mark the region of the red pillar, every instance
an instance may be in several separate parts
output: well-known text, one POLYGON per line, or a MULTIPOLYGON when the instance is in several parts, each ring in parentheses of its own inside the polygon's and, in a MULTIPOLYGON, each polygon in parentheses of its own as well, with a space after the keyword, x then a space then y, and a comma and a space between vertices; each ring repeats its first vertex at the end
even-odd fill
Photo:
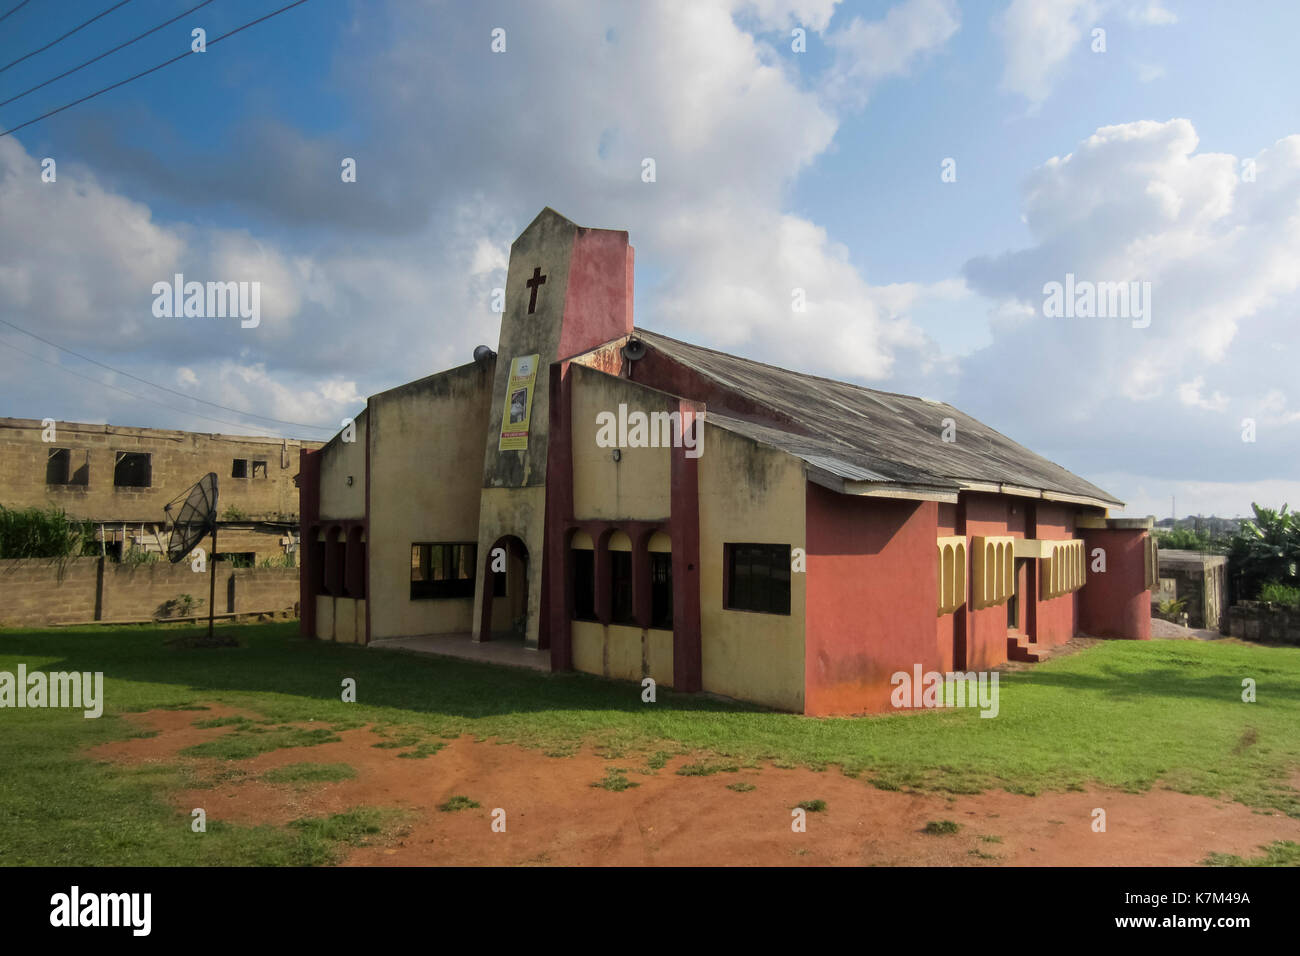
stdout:
POLYGON ((1150 638, 1150 595, 1145 582, 1145 542, 1149 532, 1145 530, 1122 528, 1086 529, 1080 529, 1085 549, 1086 583, 1079 593, 1079 628, 1086 634, 1097 637, 1146 640, 1150 638), (1096 560, 1095 549, 1104 550, 1106 571, 1093 571, 1096 560))
MULTIPOLYGON (((1038 603, 1041 572, 1040 564, 1036 559, 1029 562, 1026 568, 1026 584, 1024 592, 1020 599, 1023 619, 1023 633, 1030 642, 1036 643, 1038 639, 1038 603)), ((1033 501, 1026 503, 1025 538, 1030 540, 1038 538, 1037 519, 1037 504, 1033 501)))
POLYGON ((361 599, 366 597, 365 584, 364 552, 362 543, 363 527, 359 523, 348 528, 345 553, 344 587, 349 597, 361 599))
POLYGON ((569 527, 573 514, 572 456, 569 416, 570 406, 570 387, 566 363, 556 362, 549 367, 549 441, 547 461, 546 506, 544 541, 543 585, 545 596, 542 607, 551 657, 552 671, 572 671, 571 627, 572 613, 572 565, 569 527))
POLYGON ((651 623, 652 607, 650 556, 648 550, 648 542, 654 529, 647 529, 629 535, 632 547, 633 603, 634 618, 638 627, 648 629, 651 623))
POLYGON ((300 635, 310 638, 316 638, 316 584, 320 579, 321 569, 317 566, 315 542, 318 531, 320 492, 320 461, 319 452, 301 448, 298 482, 299 497, 300 542, 299 547, 300 595, 299 607, 300 619, 300 635))
MULTIPOLYGON (((952 661, 954 671, 965 671, 967 667, 968 647, 968 638, 970 623, 971 602, 970 595, 971 590, 969 582, 973 581, 973 555, 967 538, 965 578, 967 585, 967 600, 953 612, 953 646, 952 661)), ((965 537, 967 533, 967 499, 965 494, 959 494, 954 521, 954 534, 965 537)))
MULTIPOLYGON (((680 692, 695 692, 702 689, 702 656, 701 641, 698 458, 687 457, 685 448, 676 447, 671 450, 671 502, 670 535, 672 544, 674 689, 680 692)), ((682 400, 679 404, 684 433, 689 420, 695 430, 695 448, 702 448, 703 404, 682 400)))

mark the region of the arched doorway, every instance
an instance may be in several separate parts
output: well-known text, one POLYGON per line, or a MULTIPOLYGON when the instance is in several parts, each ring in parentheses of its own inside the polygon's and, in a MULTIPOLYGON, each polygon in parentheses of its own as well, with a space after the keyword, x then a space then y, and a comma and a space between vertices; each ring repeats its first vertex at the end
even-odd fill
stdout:
POLYGON ((479 640, 503 640, 523 642, 526 634, 528 615, 528 551, 522 540, 514 535, 505 535, 495 541, 484 556, 484 570, 485 591, 482 602, 479 640))

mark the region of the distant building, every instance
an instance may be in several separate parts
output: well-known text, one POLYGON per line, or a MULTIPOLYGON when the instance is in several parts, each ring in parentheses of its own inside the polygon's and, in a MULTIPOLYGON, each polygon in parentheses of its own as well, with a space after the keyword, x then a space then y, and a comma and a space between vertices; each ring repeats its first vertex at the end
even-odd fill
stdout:
POLYGON ((134 547, 154 552, 165 551, 168 535, 164 506, 209 471, 218 475, 219 557, 257 563, 268 558, 296 561, 298 534, 298 492, 294 482, 301 450, 321 448, 322 442, 55 421, 51 426, 34 419, 0 418, 0 505, 13 509, 57 507, 76 519, 95 522, 102 552, 120 556, 134 547))
POLYGON ((477 349, 474 362, 373 395, 354 425, 318 451, 304 451, 301 472, 303 539, 301 626, 305 636, 351 642, 426 635, 458 635, 466 642, 513 638, 527 652, 547 652, 551 667, 718 694, 796 712, 828 714, 887 710, 898 674, 987 670, 1012 659, 1029 660, 1078 634, 1148 639, 1155 552, 1150 519, 1108 519, 1115 497, 946 404, 801 374, 700 347, 633 326, 633 252, 626 232, 583 228, 546 208, 512 244, 497 352, 477 349))
POLYGON ((1227 592, 1227 556, 1217 554, 1160 548, 1158 555, 1159 565, 1159 587, 1152 591, 1152 603, 1157 606, 1165 601, 1180 600, 1185 602, 1184 610, 1188 617, 1188 627, 1224 630, 1226 624, 1227 592))

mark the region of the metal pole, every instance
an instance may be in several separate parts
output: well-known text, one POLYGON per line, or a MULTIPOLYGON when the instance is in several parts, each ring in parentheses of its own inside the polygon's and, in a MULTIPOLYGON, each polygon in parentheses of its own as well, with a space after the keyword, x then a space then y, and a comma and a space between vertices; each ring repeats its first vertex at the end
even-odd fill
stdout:
POLYGON ((212 551, 209 563, 210 590, 209 605, 208 639, 211 643, 213 636, 214 609, 215 597, 215 579, 217 548, 217 528, 214 522, 212 533, 212 551))

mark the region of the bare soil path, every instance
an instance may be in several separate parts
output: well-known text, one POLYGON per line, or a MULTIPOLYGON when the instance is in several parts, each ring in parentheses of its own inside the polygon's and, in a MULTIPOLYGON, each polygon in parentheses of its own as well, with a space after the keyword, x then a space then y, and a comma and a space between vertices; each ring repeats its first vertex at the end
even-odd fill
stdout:
POLYGON ((567 757, 549 757, 535 750, 460 737, 424 759, 402 759, 369 728, 342 731, 340 742, 275 750, 247 760, 229 762, 177 756, 180 749, 219 737, 232 728, 195 729, 194 720, 234 715, 232 710, 215 707, 206 711, 152 711, 132 718, 156 735, 107 744, 90 751, 93 758, 126 763, 191 761, 200 775, 219 776, 234 768, 232 778, 213 787, 182 791, 175 796, 178 811, 204 807, 210 820, 281 825, 300 817, 330 814, 365 805, 406 810, 411 814, 405 832, 386 844, 354 849, 345 862, 349 865, 1195 865, 1214 851, 1256 857, 1260 846, 1275 840, 1300 841, 1300 820, 1223 801, 1160 789, 1140 794, 1101 789, 1024 796, 995 790, 975 795, 884 791, 836 770, 765 768, 684 777, 674 771, 692 758, 680 757, 647 774, 643 758, 607 759, 586 751, 567 757), (349 764, 357 777, 336 783, 276 784, 258 778, 273 768, 304 762, 349 764), (825 801, 825 811, 806 813, 806 832, 792 832, 792 810, 800 801, 825 801), (596 786, 614 766, 634 785, 619 792, 596 786), (478 802, 480 808, 449 812, 437 808, 457 794, 478 802), (924 831, 928 822, 946 820, 959 824, 956 834, 933 835, 924 831), (492 831, 492 810, 505 810, 506 832, 492 831), (1093 832, 1094 808, 1106 811, 1106 832, 1093 832))

